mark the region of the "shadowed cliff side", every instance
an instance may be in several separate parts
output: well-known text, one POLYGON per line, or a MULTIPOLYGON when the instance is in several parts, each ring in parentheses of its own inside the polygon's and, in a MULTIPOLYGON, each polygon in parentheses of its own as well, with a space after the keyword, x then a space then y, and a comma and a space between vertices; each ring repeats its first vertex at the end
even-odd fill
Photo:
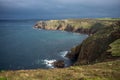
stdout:
MULTIPOLYGON (((107 26, 101 29, 97 32, 91 36, 87 38, 87 39, 82 42, 83 43, 79 45, 74 48, 71 49, 71 53, 70 51, 69 54, 65 55, 71 59, 76 59, 75 65, 87 64, 97 62, 104 61, 109 59, 113 60, 112 59, 120 58, 120 57, 117 56, 116 58, 112 56, 111 52, 107 52, 108 49, 110 44, 115 41, 115 40, 120 39, 120 23, 119 21, 115 23, 110 26, 107 26)), ((119 43, 118 45, 120 45, 119 43)))

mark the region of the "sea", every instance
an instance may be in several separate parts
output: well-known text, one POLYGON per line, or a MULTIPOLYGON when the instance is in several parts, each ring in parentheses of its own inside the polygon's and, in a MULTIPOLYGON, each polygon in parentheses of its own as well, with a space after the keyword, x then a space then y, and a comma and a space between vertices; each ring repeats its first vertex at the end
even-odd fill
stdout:
POLYGON ((0 20, 0 70, 12 70, 31 69, 41 69, 39 68, 45 69, 54 68, 53 64, 51 63, 57 60, 63 60, 65 61, 65 65, 66 67, 71 65, 72 62, 67 58, 65 56, 70 49, 81 43, 84 39, 88 37, 88 35, 76 33, 71 32, 61 31, 55 30, 57 31, 51 30, 34 29, 33 27, 36 23, 36 22, 40 20, 0 20))

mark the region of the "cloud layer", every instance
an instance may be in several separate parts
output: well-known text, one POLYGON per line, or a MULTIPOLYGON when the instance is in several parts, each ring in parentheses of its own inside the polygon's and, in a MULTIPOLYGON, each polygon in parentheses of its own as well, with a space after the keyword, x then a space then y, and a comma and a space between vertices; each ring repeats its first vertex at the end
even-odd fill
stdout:
POLYGON ((119 11, 120 4, 120 0, 0 0, 0 18, 69 18, 86 17, 120 17, 120 9, 119 11))

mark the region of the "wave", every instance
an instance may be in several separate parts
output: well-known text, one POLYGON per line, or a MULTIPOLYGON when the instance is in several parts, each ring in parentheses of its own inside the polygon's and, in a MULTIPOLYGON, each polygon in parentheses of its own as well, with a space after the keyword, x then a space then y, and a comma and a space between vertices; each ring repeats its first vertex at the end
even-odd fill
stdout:
POLYGON ((61 52, 60 53, 60 54, 62 57, 67 59, 67 57, 65 57, 68 52, 69 51, 63 51, 61 52))
POLYGON ((54 62, 57 60, 53 59, 51 60, 45 59, 41 61, 43 61, 43 65, 44 64, 49 68, 54 68, 53 63, 54 62))
POLYGON ((37 30, 41 30, 43 29, 32 27, 33 29, 37 30))

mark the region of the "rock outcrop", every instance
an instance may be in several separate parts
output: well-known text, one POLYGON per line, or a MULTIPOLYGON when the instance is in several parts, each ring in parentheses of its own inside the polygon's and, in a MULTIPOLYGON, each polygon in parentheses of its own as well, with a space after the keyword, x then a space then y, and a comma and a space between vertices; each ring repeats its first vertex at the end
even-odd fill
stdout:
POLYGON ((57 60, 59 61, 55 61, 53 64, 55 68, 64 68, 65 66, 65 64, 63 60, 57 60))

